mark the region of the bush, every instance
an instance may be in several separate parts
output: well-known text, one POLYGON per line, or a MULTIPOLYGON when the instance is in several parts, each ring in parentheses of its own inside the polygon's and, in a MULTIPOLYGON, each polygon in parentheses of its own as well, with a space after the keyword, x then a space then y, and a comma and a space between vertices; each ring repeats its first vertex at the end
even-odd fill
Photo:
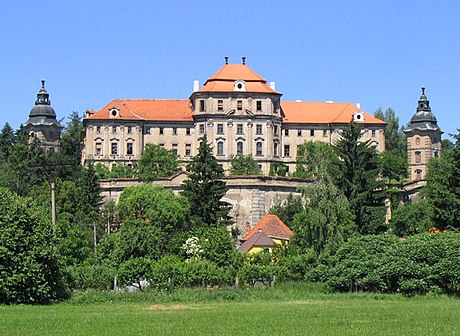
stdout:
POLYGON ((146 289, 142 284, 142 280, 150 279, 152 271, 153 261, 146 258, 141 257, 139 258, 134 258, 126 261, 120 265, 118 272, 118 278, 120 285, 124 286, 133 285, 140 289, 146 289))
POLYGON ((113 285, 114 279, 116 275, 116 269, 105 265, 82 265, 78 266, 68 267, 68 272, 70 276, 70 282, 73 289, 82 290, 94 289, 99 290, 108 290, 113 289, 113 285))

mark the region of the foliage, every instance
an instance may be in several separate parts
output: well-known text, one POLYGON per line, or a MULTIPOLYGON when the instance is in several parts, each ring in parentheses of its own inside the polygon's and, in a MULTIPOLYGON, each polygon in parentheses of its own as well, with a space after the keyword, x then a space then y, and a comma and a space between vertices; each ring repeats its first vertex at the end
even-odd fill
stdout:
POLYGON ((307 141, 297 147, 296 171, 294 174, 295 177, 306 178, 320 178, 326 175, 333 177, 339 176, 339 157, 337 154, 336 150, 332 145, 318 141, 307 141))
POLYGON ((341 158, 339 165, 340 171, 338 182, 338 186, 350 203, 350 208, 355 216, 359 232, 364 234, 385 231, 384 221, 383 217, 381 220, 382 226, 375 228, 370 226, 369 218, 371 218, 371 207, 378 205, 383 205, 383 181, 379 179, 379 171, 378 156, 375 148, 371 146, 368 141, 364 142, 360 141, 362 130, 362 126, 352 121, 341 133, 341 137, 335 145, 335 147, 341 158))
POLYGON ((172 151, 155 144, 147 144, 145 147, 137 166, 138 170, 139 179, 146 181, 164 177, 169 177, 176 173, 179 168, 179 164, 177 160, 177 155, 172 151))
POLYGON ((286 164, 282 163, 280 163, 277 167, 276 174, 279 176, 286 176, 288 167, 287 169, 287 167, 286 164))
POLYGON ((250 155, 236 155, 231 162, 231 168, 230 175, 262 175, 261 169, 258 165, 257 161, 250 155))
POLYGON ((93 223, 97 220, 100 206, 102 205, 101 189, 98 177, 95 170, 94 166, 91 162, 84 171, 78 181, 80 190, 80 200, 81 208, 84 212, 85 216, 83 216, 83 222, 87 224, 93 223))
POLYGON ((131 166, 124 164, 113 164, 109 174, 110 179, 111 178, 132 178, 136 177, 136 173, 135 169, 131 166))
POLYGON ((227 187, 222 179, 224 176, 224 170, 213 155, 210 145, 208 144, 206 135, 200 138, 200 145, 197 154, 187 166, 187 170, 191 173, 182 185, 182 195, 186 197, 193 206, 191 209, 191 215, 195 226, 214 226, 218 227, 230 224, 230 216, 229 218, 230 205, 222 200, 227 191, 227 187))
POLYGON ((13 146, 16 142, 16 138, 13 130, 7 121, 3 127, 0 133, 0 163, 4 162, 9 159, 8 158, 13 146))
POLYGON ((404 237, 420 233, 427 232, 429 228, 434 226, 433 217, 433 209, 430 203, 426 200, 421 200, 414 203, 404 203, 399 205, 392 214, 391 227, 395 235, 402 237, 404 237))
POLYGON ((116 274, 116 269, 105 265, 86 265, 82 265, 72 266, 67 269, 71 279, 71 288, 78 290, 83 290, 94 289, 103 291, 104 290, 109 290, 113 289, 113 285, 116 274))
POLYGON ((17 303, 24 303, 43 304, 67 298, 68 294, 65 277, 59 262, 59 258, 54 249, 54 240, 52 236, 51 227, 44 209, 33 203, 30 199, 19 197, 7 189, 0 188, 0 240, 2 244, 0 248, 0 303, 6 304, 17 303))
POLYGON ((393 151, 385 150, 380 156, 381 164, 382 176, 387 178, 391 181, 401 181, 407 178, 408 170, 407 159, 407 155, 402 155, 393 151))
POLYGON ((69 116, 69 120, 61 136, 59 150, 55 155, 58 165, 55 167, 58 171, 58 176, 69 178, 77 176, 81 167, 81 151, 80 147, 81 139, 81 135, 84 129, 82 118, 77 112, 73 111, 69 116))
POLYGON ((288 227, 293 228, 293 220, 295 215, 299 213, 303 210, 302 200, 301 197, 295 197, 291 192, 286 199, 282 202, 277 203, 270 209, 269 213, 277 215, 288 227))
POLYGON ((118 270, 118 278, 120 285, 124 286, 133 285, 139 289, 146 290, 146 286, 143 286, 143 282, 151 276, 153 264, 153 261, 147 258, 141 257, 136 257, 138 258, 133 258, 126 261, 121 264, 118 270))

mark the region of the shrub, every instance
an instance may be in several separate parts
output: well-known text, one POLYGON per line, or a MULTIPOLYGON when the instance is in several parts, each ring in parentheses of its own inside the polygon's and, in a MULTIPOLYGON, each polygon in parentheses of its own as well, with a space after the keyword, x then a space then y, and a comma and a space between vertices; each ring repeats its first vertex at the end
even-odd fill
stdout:
POLYGON ((82 290, 92 289, 101 290, 109 290, 113 288, 113 284, 116 273, 116 269, 109 266, 103 265, 82 265, 78 266, 68 267, 68 272, 70 276, 71 285, 73 289, 82 290))
POLYGON ((142 285, 142 281, 150 278, 151 277, 153 262, 149 259, 141 257, 139 258, 134 258, 126 261, 120 265, 118 272, 118 277, 120 285, 125 286, 133 284, 135 286, 140 289, 146 289, 142 285))

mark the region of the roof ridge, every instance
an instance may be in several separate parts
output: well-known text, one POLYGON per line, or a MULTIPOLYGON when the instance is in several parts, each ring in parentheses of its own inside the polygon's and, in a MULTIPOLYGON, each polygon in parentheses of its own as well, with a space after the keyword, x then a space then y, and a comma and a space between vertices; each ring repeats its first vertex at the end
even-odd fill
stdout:
POLYGON ((147 121, 147 119, 139 115, 133 111, 128 107, 120 100, 119 100, 120 102, 123 106, 124 107, 131 113, 137 117, 145 121, 146 119, 147 121))
POLYGON ((357 110, 359 110, 359 108, 350 102, 346 103, 342 103, 346 105, 345 106, 341 112, 337 115, 335 119, 332 120, 332 122, 334 122, 340 118, 338 117, 341 117, 347 109, 349 106, 353 106, 356 107, 357 110))

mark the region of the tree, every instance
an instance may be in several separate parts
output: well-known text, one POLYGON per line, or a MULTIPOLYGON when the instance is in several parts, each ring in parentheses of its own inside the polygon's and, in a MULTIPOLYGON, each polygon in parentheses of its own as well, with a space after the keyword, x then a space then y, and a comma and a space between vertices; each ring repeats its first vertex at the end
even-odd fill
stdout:
POLYGON ((276 204, 271 208, 269 212, 278 216, 288 227, 293 228, 293 221, 296 214, 300 213, 303 209, 302 201, 301 197, 294 197, 292 193, 290 193, 285 201, 276 204))
POLYGON ((84 212, 84 220, 85 224, 94 224, 98 217, 100 207, 102 204, 101 188, 99 183, 99 179, 97 175, 93 164, 91 162, 83 172, 82 176, 78 179, 78 184, 80 195, 80 201, 81 208, 84 212))
POLYGON ((257 161, 250 155, 236 155, 231 162, 231 170, 230 175, 261 175, 262 173, 261 169, 258 165, 257 161))
POLYGON ((152 180, 158 178, 165 177, 169 177, 176 173, 179 168, 179 164, 177 160, 177 155, 173 152, 162 147, 158 145, 152 144, 147 144, 144 150, 138 163, 138 174, 140 179, 145 181, 152 180))
POLYGON ((339 165, 340 173, 338 180, 338 186, 350 203, 350 208, 356 218, 356 222, 361 233, 377 233, 385 230, 384 222, 384 218, 379 218, 377 222, 379 225, 372 227, 369 225, 376 222, 371 218, 374 208, 383 206, 384 195, 383 191, 384 187, 383 181, 379 177, 379 171, 378 156, 375 148, 371 146, 368 141, 362 143, 360 140, 362 130, 362 126, 352 121, 341 133, 341 137, 335 145, 335 147, 341 158, 339 165))
POLYGON ((229 204, 221 200, 227 192, 227 187, 222 179, 224 176, 224 170, 213 155, 210 145, 208 144, 206 134, 200 140, 200 144, 198 153, 187 166, 187 170, 191 173, 182 185, 182 195, 188 199, 191 206, 191 213, 192 219, 197 226, 227 226, 230 222, 229 214, 230 208, 229 204))
POLYGON ((420 233, 428 232, 428 229, 434 225, 433 218, 433 209, 430 203, 427 200, 423 199, 417 202, 401 204, 393 212, 390 224, 395 235, 402 237, 404 237, 420 233))
POLYGON ((78 174, 80 170, 81 158, 81 135, 84 129, 82 119, 75 111, 70 114, 68 122, 64 131, 61 136, 60 143, 60 148, 57 154, 56 164, 59 169, 59 175, 67 178, 78 174))
POLYGON ((16 139, 13 130, 9 124, 10 123, 5 123, 5 124, 0 133, 0 163, 6 161, 8 158, 13 146, 14 146, 16 139))
POLYGON ((339 157, 335 149, 332 145, 323 142, 315 141, 307 141, 297 147, 296 171, 294 176, 302 178, 321 178, 326 174, 332 177, 339 176, 339 157))
POLYGON ((59 258, 54 248, 54 241, 48 214, 44 209, 33 203, 30 199, 17 196, 12 192, 4 188, 0 188, 0 240, 2 244, 0 251, 0 303, 5 304, 19 303, 38 304, 44 304, 67 298, 69 294, 64 275, 61 269, 59 258))

